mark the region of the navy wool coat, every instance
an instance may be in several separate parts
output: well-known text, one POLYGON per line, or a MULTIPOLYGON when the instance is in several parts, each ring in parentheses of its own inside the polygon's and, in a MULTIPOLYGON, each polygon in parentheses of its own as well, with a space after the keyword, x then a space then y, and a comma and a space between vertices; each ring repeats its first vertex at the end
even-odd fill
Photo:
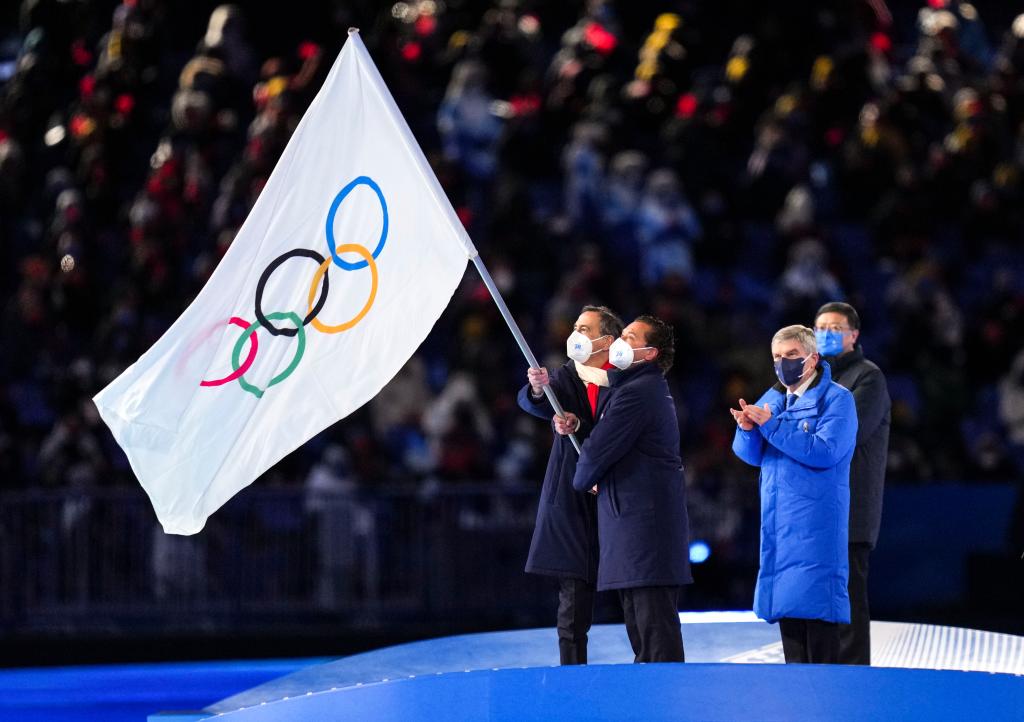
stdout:
POLYGON ((680 454, 680 437, 674 402, 659 367, 653 363, 641 363, 623 371, 609 370, 610 393, 607 404, 599 410, 599 421, 584 444, 573 482, 574 489, 584 493, 596 484, 598 488, 598 522, 600 553, 597 589, 602 590, 656 586, 677 586, 692 582, 689 558, 689 537, 685 479, 680 454))
MULTIPOLYGON (((553 432, 554 437, 544 479, 526 567, 528 573, 565 578, 574 578, 595 582, 598 555, 597 544, 596 500, 590 494, 579 494, 572 487, 578 456, 569 437, 553 432)), ((550 385, 564 410, 580 417, 580 428, 575 435, 582 444, 595 426, 585 386, 574 369, 574 362, 570 361, 550 374, 550 385)), ((518 392, 518 405, 525 411, 550 422, 555 413, 546 397, 532 399, 528 383, 518 392)), ((598 413, 607 403, 609 388, 601 388, 598 397, 598 413)))

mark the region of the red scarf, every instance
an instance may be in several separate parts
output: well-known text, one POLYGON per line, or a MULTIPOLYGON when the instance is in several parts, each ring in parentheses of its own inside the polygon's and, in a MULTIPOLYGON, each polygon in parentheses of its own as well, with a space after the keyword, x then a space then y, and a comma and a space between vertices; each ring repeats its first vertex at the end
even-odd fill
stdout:
MULTIPOLYGON (((592 416, 596 422, 596 412, 598 401, 598 396, 601 388, 598 384, 592 383, 586 383, 586 389, 588 398, 592 412, 592 416)), ((616 368, 611 364, 607 362, 601 368, 605 370, 616 368)))

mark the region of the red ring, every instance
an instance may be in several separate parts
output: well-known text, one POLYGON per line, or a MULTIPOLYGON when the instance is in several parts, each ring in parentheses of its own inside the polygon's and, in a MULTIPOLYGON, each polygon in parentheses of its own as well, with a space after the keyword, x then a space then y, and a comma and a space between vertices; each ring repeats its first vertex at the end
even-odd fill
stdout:
MULTIPOLYGON (((225 384, 235 380, 245 374, 254 361, 258 348, 258 339, 254 330, 249 336, 250 344, 250 350, 244 362, 240 365, 238 369, 220 379, 209 381, 204 380, 200 382, 200 386, 209 387, 217 386, 225 384)), ((243 330, 248 328, 251 324, 244 320, 238 317, 231 317, 228 323, 240 326, 243 330)))

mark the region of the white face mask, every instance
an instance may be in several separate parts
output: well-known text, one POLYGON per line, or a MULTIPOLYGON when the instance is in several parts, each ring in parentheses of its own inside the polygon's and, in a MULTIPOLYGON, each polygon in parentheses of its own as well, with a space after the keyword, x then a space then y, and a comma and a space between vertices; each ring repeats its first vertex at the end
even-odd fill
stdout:
POLYGON ((570 359, 580 363, 584 363, 595 353, 601 352, 593 350, 593 342, 604 338, 608 336, 601 336, 596 339, 592 340, 585 335, 578 331, 573 331, 568 338, 566 342, 567 355, 570 359))
POLYGON ((648 349, 653 347, 642 347, 635 349, 624 340, 620 338, 614 341, 609 348, 609 362, 613 365, 621 370, 627 369, 634 363, 642 360, 634 360, 635 351, 648 349))

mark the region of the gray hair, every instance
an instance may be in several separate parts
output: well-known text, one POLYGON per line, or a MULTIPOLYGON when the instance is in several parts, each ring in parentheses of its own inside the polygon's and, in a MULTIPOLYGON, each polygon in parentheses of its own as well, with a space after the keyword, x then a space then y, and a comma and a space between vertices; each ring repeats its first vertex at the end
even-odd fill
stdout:
POLYGON ((772 340, 772 346, 779 342, 793 340, 798 341, 808 355, 817 353, 817 348, 816 339, 813 329, 798 324, 785 327, 776 332, 772 340))

